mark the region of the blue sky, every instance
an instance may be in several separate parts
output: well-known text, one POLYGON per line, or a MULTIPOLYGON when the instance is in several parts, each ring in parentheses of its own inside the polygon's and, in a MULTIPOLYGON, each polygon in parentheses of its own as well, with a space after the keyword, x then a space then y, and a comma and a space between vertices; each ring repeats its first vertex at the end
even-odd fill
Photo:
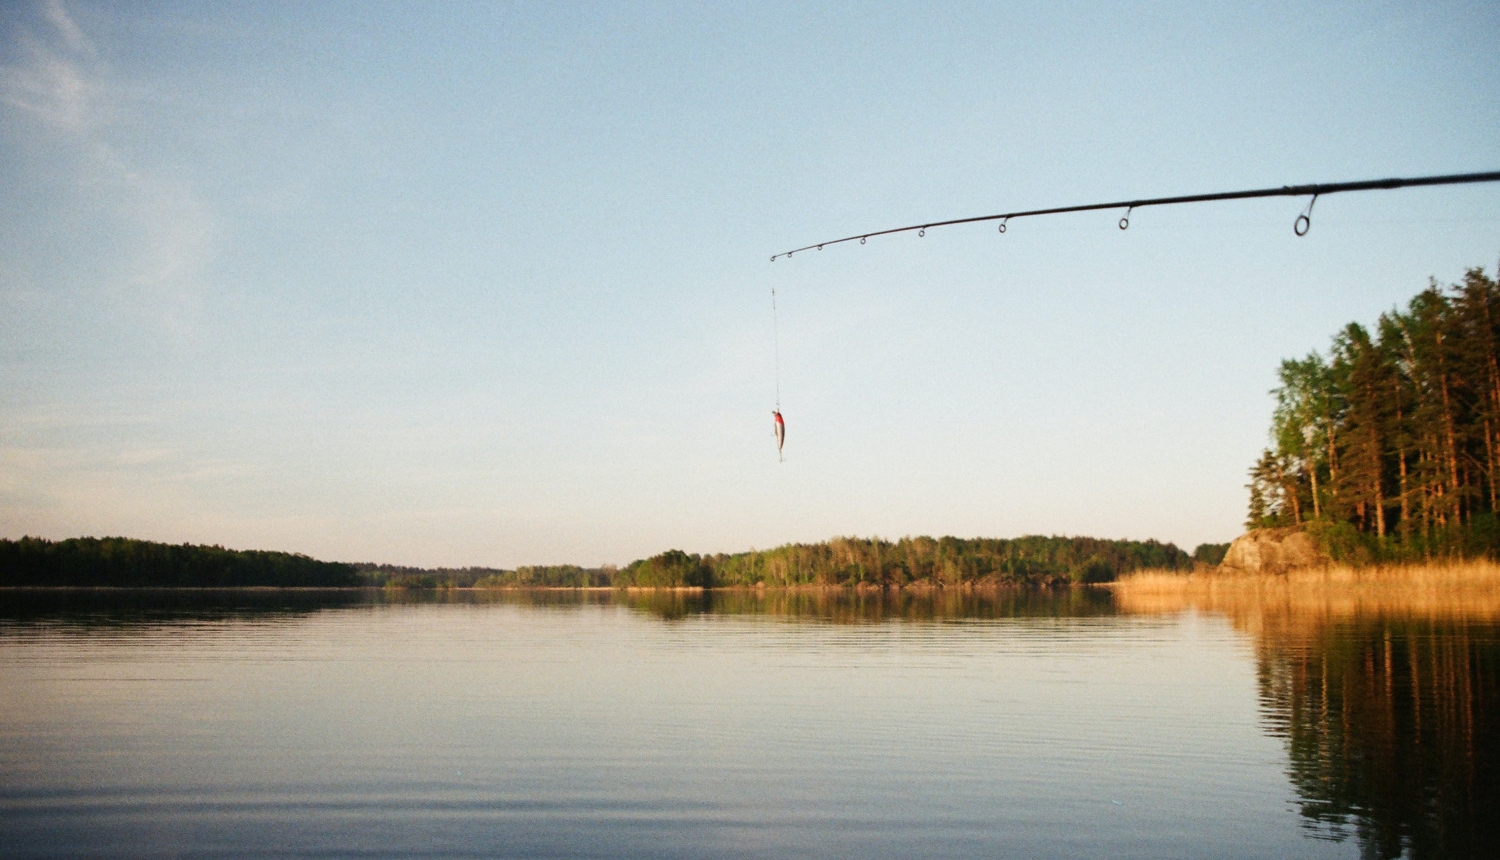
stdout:
POLYGON ((496 4, 220 4, 40 2, 0 6, 0 536, 121 535, 424 565, 617 564, 667 549, 733 551, 836 536, 1084 534, 1194 543, 1232 539, 1244 517, 1246 472, 1265 442, 1277 362, 1319 348, 1348 320, 1367 322, 1427 285, 1500 260, 1500 185, 1332 195, 1319 200, 1308 237, 1290 230, 1305 201, 1284 199, 1140 210, 1122 234, 1109 212, 931 230, 769 262, 770 254, 813 242, 910 223, 1044 206, 1303 183, 1500 169, 1500 8, 1493 4, 496 4), (787 461, 777 463, 770 419, 776 385, 770 291, 776 289, 787 461))

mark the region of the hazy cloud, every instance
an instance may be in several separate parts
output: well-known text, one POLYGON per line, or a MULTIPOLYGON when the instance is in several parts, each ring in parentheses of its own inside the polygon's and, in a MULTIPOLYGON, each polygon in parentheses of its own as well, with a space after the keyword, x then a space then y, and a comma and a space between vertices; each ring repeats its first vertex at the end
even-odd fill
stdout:
POLYGON ((50 0, 41 9, 41 26, 35 30, 24 30, 11 34, 18 44, 22 62, 0 68, 0 101, 34 116, 50 125, 74 132, 84 131, 90 124, 92 117, 91 107, 99 91, 95 82, 100 75, 97 51, 58 0, 50 0))
POLYGON ((47 20, 53 24, 67 46, 75 51, 87 53, 91 55, 95 53, 92 45, 67 13, 60 0, 48 0, 43 9, 43 13, 47 20))
POLYGON ((47 158, 58 169, 71 172, 74 188, 111 206, 124 252, 110 267, 118 274, 112 286, 146 298, 151 306, 142 310, 163 316, 170 325, 180 323, 184 311, 191 312, 199 275, 213 248, 214 224, 209 209, 189 183, 133 162, 110 137, 143 118, 131 110, 150 94, 117 79, 91 40, 59 0, 48 0, 33 7, 37 14, 2 35, 12 41, 14 61, 0 68, 0 104, 37 122, 31 145, 56 151, 47 158))

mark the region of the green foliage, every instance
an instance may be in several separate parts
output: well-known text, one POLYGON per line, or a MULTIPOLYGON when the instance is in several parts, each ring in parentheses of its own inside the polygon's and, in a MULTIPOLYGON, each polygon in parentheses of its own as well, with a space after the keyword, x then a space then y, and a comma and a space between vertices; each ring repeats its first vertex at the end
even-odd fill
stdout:
POLYGON ((1295 475, 1295 465, 1287 455, 1278 455, 1266 449, 1250 472, 1250 501, 1246 524, 1249 529, 1278 527, 1301 522, 1300 511, 1294 506, 1297 498, 1291 476, 1295 475))
POLYGON ((1500 557, 1500 518, 1493 511, 1474 515, 1463 530, 1463 554, 1469 557, 1500 557))
POLYGON ((1115 570, 1107 561, 1097 554, 1092 556, 1071 570, 1068 577, 1075 583, 1082 584, 1096 584, 1111 581, 1115 578, 1115 570))
POLYGON ((1381 544, 1373 536, 1362 532, 1349 522, 1334 522, 1323 520, 1306 523, 1306 531, 1326 555, 1336 561, 1352 565, 1362 565, 1386 559, 1381 544))
POLYGON ((1221 543, 1213 544, 1205 543, 1197 546, 1192 553, 1193 562, 1216 566, 1221 564, 1229 548, 1230 543, 1221 543))
POLYGON ((511 570, 478 567, 429 569, 370 563, 355 564, 365 586, 413 589, 474 588, 569 588, 608 587, 612 583, 614 572, 613 567, 585 568, 576 565, 524 566, 511 570))
POLYGON ((551 566, 526 566, 518 567, 511 578, 514 585, 525 587, 555 587, 568 588, 607 587, 612 585, 615 571, 612 566, 588 569, 575 565, 555 565, 551 566))
POLYGON ((382 586, 389 589, 430 589, 442 587, 451 587, 449 583, 429 574, 410 572, 401 572, 388 575, 382 586))
POLYGON ((313 560, 307 556, 277 552, 229 550, 219 546, 173 545, 115 537, 70 539, 56 542, 27 536, 17 540, 0 540, 0 586, 141 587, 349 587, 361 584, 353 565, 313 560))
POLYGON ((1462 283, 1443 289, 1433 282, 1404 307, 1382 314, 1372 331, 1351 322, 1334 337, 1326 359, 1318 353, 1282 362, 1270 435, 1272 443, 1250 471, 1248 525, 1253 528, 1309 523, 1334 557, 1348 562, 1414 560, 1439 556, 1495 556, 1500 549, 1495 516, 1500 510, 1500 285, 1476 268, 1467 272, 1462 283))
POLYGON ((714 583, 713 566, 702 557, 696 554, 690 555, 680 550, 674 549, 655 556, 634 562, 619 572, 615 579, 615 585, 622 587, 671 588, 682 587, 711 587, 714 583))
POLYGON ((801 586, 806 585, 899 587, 914 583, 941 585, 988 584, 1052 585, 1073 582, 1077 573, 1093 562, 1093 581, 1107 581, 1125 572, 1145 568, 1174 569, 1192 567, 1188 555, 1171 543, 1063 537, 1032 536, 1013 539, 977 539, 910 537, 893 542, 874 538, 842 537, 818 544, 792 544, 769 550, 699 556, 674 551, 628 565, 615 580, 618 585, 688 585, 697 583, 707 586, 801 586))

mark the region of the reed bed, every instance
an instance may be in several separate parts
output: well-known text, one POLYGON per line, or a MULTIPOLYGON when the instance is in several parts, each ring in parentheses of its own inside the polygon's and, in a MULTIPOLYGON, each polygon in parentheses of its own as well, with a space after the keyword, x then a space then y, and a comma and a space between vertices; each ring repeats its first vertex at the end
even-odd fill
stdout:
POLYGON ((1306 619, 1337 620, 1369 616, 1396 616, 1486 622, 1500 621, 1500 565, 1486 560, 1353 568, 1345 565, 1298 569, 1283 574, 1233 573, 1210 569, 1188 573, 1146 570, 1126 575, 1113 585, 1117 606, 1124 612, 1151 614, 1176 612, 1189 608, 1222 612, 1254 626, 1268 615, 1294 615, 1306 619))

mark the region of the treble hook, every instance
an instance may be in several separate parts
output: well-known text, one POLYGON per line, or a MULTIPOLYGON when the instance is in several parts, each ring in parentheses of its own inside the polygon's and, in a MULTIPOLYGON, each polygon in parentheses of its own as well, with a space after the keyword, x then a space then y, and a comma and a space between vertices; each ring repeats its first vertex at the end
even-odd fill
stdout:
POLYGON ((1318 195, 1314 194, 1311 199, 1307 208, 1294 222, 1294 232, 1298 237, 1305 236, 1310 229, 1310 215, 1318 195))
POLYGON ((1133 210, 1133 205, 1127 208, 1127 211, 1124 216, 1119 219, 1118 226, 1121 231, 1127 230, 1129 225, 1129 218, 1130 214, 1133 210))
POLYGON ((1005 217, 998 226, 998 232, 1002 234, 1006 232, 1007 227, 1006 223, 1009 216, 1005 217))

